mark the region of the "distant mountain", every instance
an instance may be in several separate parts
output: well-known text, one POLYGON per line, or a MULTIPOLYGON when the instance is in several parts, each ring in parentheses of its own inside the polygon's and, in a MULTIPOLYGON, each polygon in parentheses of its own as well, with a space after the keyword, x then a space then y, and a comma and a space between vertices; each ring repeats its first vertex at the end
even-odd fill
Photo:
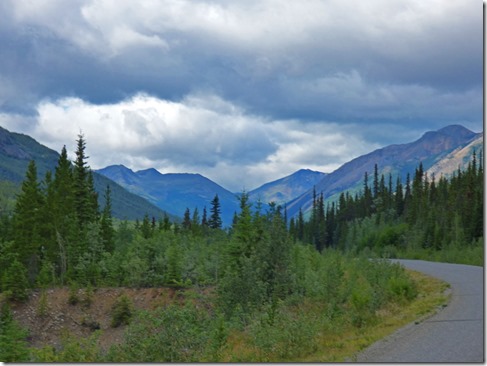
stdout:
MULTIPOLYGON (((325 199, 332 200, 336 199, 340 193, 347 190, 358 191, 362 188, 364 173, 368 171, 369 179, 373 176, 374 164, 378 165, 379 173, 385 175, 392 174, 394 182, 399 175, 404 182, 407 173, 413 174, 416 167, 422 162, 425 170, 439 162, 455 150, 464 148, 475 140, 482 138, 483 133, 475 133, 460 125, 452 125, 439 130, 425 133, 421 138, 414 142, 400 145, 391 145, 359 157, 346 163, 332 173, 326 175, 315 187, 318 194, 323 193, 325 199)), ((304 213, 312 207, 312 188, 299 197, 287 203, 289 217, 296 215, 301 207, 304 213)))
POLYGON ((471 160, 475 150, 478 161, 481 153, 483 155, 483 145, 484 140, 483 138, 483 134, 476 138, 466 146, 461 146, 454 150, 438 161, 427 170, 427 173, 430 178, 433 175, 438 178, 443 176, 448 178, 459 169, 464 170, 471 160))
MULTIPOLYGON (((1 209, 9 212, 12 208, 15 194, 19 192, 19 188, 25 177, 25 173, 28 165, 31 160, 35 160, 38 171, 39 180, 43 180, 47 171, 54 171, 59 157, 57 152, 42 145, 32 138, 23 134, 14 133, 0 127, 0 187, 2 200, 7 201, 9 205, 1 209)), ((111 197, 112 201, 112 215, 117 218, 133 220, 137 218, 142 219, 146 213, 155 217, 163 217, 164 212, 157 207, 135 194, 129 192, 114 182, 94 172, 94 177, 95 189, 98 193, 100 206, 104 207, 104 194, 107 184, 110 185, 112 193, 111 197)))
POLYGON ((209 179, 199 174, 179 173, 162 174, 154 169, 143 170, 135 172, 128 168, 122 165, 113 165, 96 171, 116 182, 131 192, 143 197, 160 208, 175 215, 183 216, 187 207, 193 213, 194 208, 198 208, 201 219, 204 207, 206 207, 208 218, 210 214, 211 202, 217 193, 218 195, 221 207, 221 216, 224 226, 231 225, 234 213, 240 211, 237 196, 217 184, 209 179))
POLYGON ((27 135, 10 132, 0 126, 0 180, 8 181, 20 184, 24 179, 27 166, 31 160, 35 160, 37 167, 39 176, 44 177, 46 172, 56 166, 59 156, 57 152, 46 147, 40 144, 35 140, 27 135))
POLYGON ((327 174, 320 172, 314 171, 307 169, 302 169, 290 175, 272 182, 267 183, 256 189, 249 192, 249 200, 256 203, 259 199, 263 203, 275 202, 277 204, 283 204, 301 195, 310 189, 322 179, 327 174))

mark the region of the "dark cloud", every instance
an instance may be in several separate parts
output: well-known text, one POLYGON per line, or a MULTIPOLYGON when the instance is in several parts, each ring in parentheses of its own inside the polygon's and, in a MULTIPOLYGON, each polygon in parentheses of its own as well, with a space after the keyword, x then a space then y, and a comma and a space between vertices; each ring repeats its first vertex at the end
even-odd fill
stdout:
MULTIPOLYGON (((306 2, 276 1, 162 1, 158 2, 102 1, 41 1, 12 0, 0 2, 0 122, 12 124, 14 120, 22 131, 58 141, 50 134, 37 128, 48 126, 41 119, 51 115, 68 98, 80 99, 84 105, 81 115, 92 113, 96 106, 106 110, 113 106, 123 107, 138 93, 150 95, 162 103, 173 103, 194 110, 207 110, 207 106, 197 109, 193 103, 212 103, 211 113, 188 117, 200 144, 194 144, 191 134, 181 135, 173 124, 176 136, 149 151, 143 148, 150 145, 141 131, 134 134, 140 153, 139 166, 153 162, 160 154, 171 158, 164 163, 192 167, 191 156, 194 164, 211 169, 224 165, 257 163, 255 171, 261 174, 266 169, 276 172, 284 165, 285 148, 295 151, 303 165, 317 158, 311 151, 301 151, 295 138, 289 144, 279 139, 287 137, 274 127, 302 130, 305 136, 312 135, 305 125, 325 133, 330 125, 342 133, 347 132, 355 142, 362 141, 361 149, 351 149, 357 154, 373 146, 407 141, 412 135, 453 123, 461 123, 475 130, 482 129, 483 63, 482 7, 480 3, 457 0, 400 1, 378 0, 354 2, 310 0, 306 2), (241 129, 229 128, 229 121, 240 117, 245 121, 241 129), (373 132, 386 126, 391 134, 373 132), (204 138, 205 128, 213 133, 204 138)), ((156 126, 137 109, 125 119, 146 126, 156 126)), ((331 152, 321 156, 321 167, 334 167, 339 161, 331 152)), ((73 134, 91 122, 78 120, 73 134)), ((287 169, 300 165, 292 160, 287 169)), ((334 141, 344 144, 343 136, 334 141)), ((123 119, 123 113, 112 114, 123 119)))

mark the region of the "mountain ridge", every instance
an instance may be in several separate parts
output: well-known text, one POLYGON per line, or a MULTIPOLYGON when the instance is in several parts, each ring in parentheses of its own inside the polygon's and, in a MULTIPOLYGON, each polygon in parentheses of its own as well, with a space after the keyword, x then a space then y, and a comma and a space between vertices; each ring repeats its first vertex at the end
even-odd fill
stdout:
POLYGON ((205 206, 209 217, 210 214, 211 202, 217 194, 218 195, 221 207, 221 214, 222 220, 225 226, 229 226, 232 222, 234 213, 239 211, 239 204, 237 196, 211 180, 198 173, 161 173, 153 168, 141 170, 135 172, 128 167, 117 165, 113 165, 97 170, 97 172, 113 180, 125 188, 134 193, 140 195, 158 207, 175 215, 182 216, 187 208, 192 211, 197 208, 201 219, 205 206))
MULTIPOLYGON (((398 175, 404 183, 407 173, 412 174, 421 161, 426 170, 450 152, 460 147, 465 146, 478 137, 483 136, 483 132, 475 133, 460 125, 450 125, 436 131, 428 131, 415 141, 407 143, 389 145, 358 157, 344 164, 334 171, 326 175, 315 187, 317 194, 323 193, 325 199, 336 198, 343 191, 360 189, 366 171, 371 178, 375 164, 378 164, 379 174, 386 174, 391 173, 394 181, 398 175)), ((305 212, 311 208, 313 197, 313 188, 287 203, 289 218, 297 215, 300 208, 305 212)))
MULTIPOLYGON (((24 179, 28 164, 31 160, 35 160, 38 173, 38 180, 41 181, 45 178, 46 171, 54 171, 59 159, 59 153, 41 144, 31 137, 27 135, 9 131, 0 126, 0 181, 9 183, 14 186, 10 194, 2 198, 6 200, 12 200, 15 198, 10 196, 20 189, 20 186, 24 179)), ((127 191, 119 185, 112 181, 94 172, 94 183, 95 189, 98 194, 98 200, 101 208, 104 206, 104 194, 107 185, 110 185, 112 196, 112 215, 117 218, 134 220, 137 218, 141 219, 146 213, 151 216, 158 217, 162 217, 165 213, 161 210, 138 196, 127 191)), ((172 219, 178 219, 177 217, 171 216, 172 219)))
POLYGON ((252 202, 260 201, 264 203, 274 202, 281 205, 286 203, 305 192, 324 177, 326 173, 315 171, 308 169, 301 169, 287 176, 264 184, 257 188, 249 192, 249 200, 252 202))

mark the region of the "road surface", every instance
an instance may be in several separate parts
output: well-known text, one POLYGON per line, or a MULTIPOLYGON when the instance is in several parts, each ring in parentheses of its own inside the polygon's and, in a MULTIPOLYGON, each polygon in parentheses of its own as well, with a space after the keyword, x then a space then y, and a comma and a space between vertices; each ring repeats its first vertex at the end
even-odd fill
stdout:
POLYGON ((397 331, 390 336, 374 344, 358 354, 354 361, 361 362, 454 362, 458 363, 471 362, 484 362, 484 280, 483 267, 455 264, 439 263, 416 260, 397 260, 407 268, 421 272, 448 282, 451 286, 451 300, 447 307, 428 319, 418 324, 413 323, 397 331))

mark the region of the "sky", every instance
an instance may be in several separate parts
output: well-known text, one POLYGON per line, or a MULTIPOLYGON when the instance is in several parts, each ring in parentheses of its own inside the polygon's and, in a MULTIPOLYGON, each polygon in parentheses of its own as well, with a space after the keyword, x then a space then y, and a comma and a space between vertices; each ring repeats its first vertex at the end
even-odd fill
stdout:
POLYGON ((387 145, 415 141, 425 132, 453 124, 460 124, 476 132, 483 131, 483 3, 479 0, 377 0, 355 1, 331 0, 191 0, 1 0, 0 6, 0 125, 10 131, 28 134, 43 144, 59 152, 65 144, 72 158, 77 136, 82 132, 87 142, 88 163, 94 170, 120 163, 136 171, 153 167, 163 173, 200 173, 232 191, 250 190, 303 168, 330 173, 349 160, 387 145))

